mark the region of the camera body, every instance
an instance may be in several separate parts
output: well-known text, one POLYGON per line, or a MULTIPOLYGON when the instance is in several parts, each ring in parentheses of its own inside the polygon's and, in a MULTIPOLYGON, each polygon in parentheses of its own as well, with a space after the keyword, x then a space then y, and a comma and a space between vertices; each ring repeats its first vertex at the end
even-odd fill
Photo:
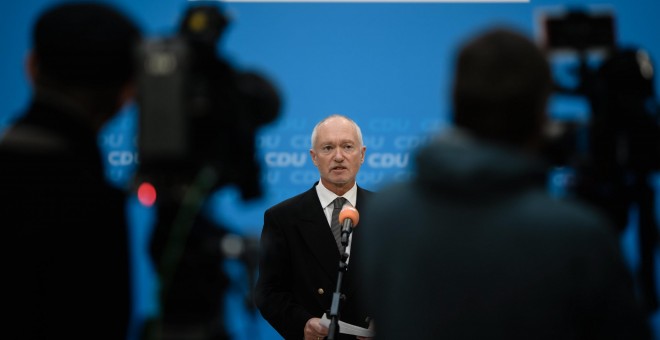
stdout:
POLYGON ((542 43, 547 51, 560 51, 564 50, 575 51, 598 50, 610 50, 614 49, 616 45, 615 24, 614 16, 608 11, 589 12, 581 10, 575 10, 555 13, 542 13, 541 20, 542 43))
MULTIPOLYGON (((557 94, 582 97, 588 102, 590 110, 588 122, 564 122, 560 134, 548 144, 564 141, 562 147, 547 148, 562 153, 549 155, 553 160, 577 167, 579 180, 597 181, 601 184, 613 186, 613 181, 618 181, 617 186, 624 186, 629 175, 642 176, 660 169, 660 114, 653 84, 653 67, 650 57, 644 50, 636 48, 623 48, 617 45, 615 35, 615 18, 609 11, 596 11, 574 10, 556 14, 544 14, 541 18, 541 43, 550 58, 555 54, 570 53, 578 57, 578 69, 572 72, 578 76, 577 86, 570 87, 557 83, 554 90, 557 94), (594 53, 600 58, 590 58, 594 53)), ((622 193, 609 190, 614 195, 622 193)))
POLYGON ((279 115, 280 101, 276 89, 266 78, 257 73, 237 70, 217 54, 217 43, 228 24, 228 20, 216 5, 197 5, 190 7, 181 23, 178 36, 148 40, 141 44, 137 50, 138 70, 138 104, 140 112, 139 133, 139 161, 138 176, 166 190, 181 185, 189 184, 202 169, 211 169, 215 174, 215 188, 233 183, 239 187, 245 199, 260 196, 259 165, 255 157, 255 134, 259 127, 274 120, 279 115))

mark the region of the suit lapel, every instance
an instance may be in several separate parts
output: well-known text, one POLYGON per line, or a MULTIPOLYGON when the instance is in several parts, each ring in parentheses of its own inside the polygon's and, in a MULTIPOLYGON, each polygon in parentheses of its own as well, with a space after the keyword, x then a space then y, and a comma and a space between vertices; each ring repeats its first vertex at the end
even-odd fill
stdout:
POLYGON ((299 231, 310 250, 312 254, 317 260, 319 265, 332 281, 336 277, 338 269, 339 253, 333 236, 317 195, 315 188, 313 188, 306 192, 302 200, 300 215, 299 231))
MULTIPOLYGON (((361 216, 358 221, 358 225, 353 229, 350 247, 351 247, 351 252, 350 257, 355 258, 357 257, 361 248, 361 242, 363 242, 360 237, 360 230, 359 226, 361 222, 361 216)), ((360 212, 360 207, 364 207, 364 202, 369 199, 371 192, 365 190, 359 187, 358 186, 357 193, 357 203, 355 208, 360 212)), ((348 271, 352 270, 351 269, 351 259, 349 259, 348 271)))

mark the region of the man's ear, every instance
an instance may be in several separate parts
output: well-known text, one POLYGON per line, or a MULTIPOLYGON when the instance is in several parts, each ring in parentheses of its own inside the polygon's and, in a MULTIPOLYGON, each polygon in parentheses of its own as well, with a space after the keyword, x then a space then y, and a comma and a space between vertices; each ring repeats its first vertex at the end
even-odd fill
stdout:
POLYGON ((312 149, 311 148, 309 152, 312 159, 314 165, 317 166, 318 166, 317 161, 316 154, 314 150, 312 149))
POLYGON ((25 61, 25 69, 28 80, 31 85, 35 85, 39 70, 38 63, 38 59, 36 55, 32 49, 28 54, 25 61))

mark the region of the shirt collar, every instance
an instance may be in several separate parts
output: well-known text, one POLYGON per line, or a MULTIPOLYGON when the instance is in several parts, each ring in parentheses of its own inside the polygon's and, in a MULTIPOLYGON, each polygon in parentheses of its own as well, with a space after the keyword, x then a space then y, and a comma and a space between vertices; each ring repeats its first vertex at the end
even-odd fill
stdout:
MULTIPOLYGON (((335 200, 338 196, 323 185, 320 180, 316 186, 316 191, 321 203, 322 207, 325 208, 335 200)), ((342 197, 346 198, 348 202, 352 207, 356 207, 357 188, 357 184, 353 184, 355 185, 345 193, 342 197)))

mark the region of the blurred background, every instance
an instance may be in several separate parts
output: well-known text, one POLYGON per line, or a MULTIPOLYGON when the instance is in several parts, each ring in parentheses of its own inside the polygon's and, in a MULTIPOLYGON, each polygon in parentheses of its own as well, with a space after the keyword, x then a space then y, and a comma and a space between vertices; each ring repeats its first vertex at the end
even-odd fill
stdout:
MULTIPOLYGON (((472 34, 495 24, 505 24, 538 39, 543 35, 539 19, 545 14, 575 9, 610 12, 614 19, 614 36, 617 46, 643 49, 655 64, 660 57, 659 21, 660 2, 656 0, 622 0, 600 1, 587 0, 471 1, 359 1, 216 1, 230 21, 217 44, 217 52, 239 70, 258 70, 269 78, 279 91, 283 106, 278 119, 258 130, 256 137, 257 158, 261 166, 262 196, 244 200, 236 187, 228 184, 209 193, 202 213, 227 232, 225 260, 217 266, 231 279, 223 303, 225 326, 233 339, 280 339, 250 302, 250 290, 255 274, 254 251, 261 229, 264 210, 275 203, 308 189, 319 177, 309 157, 310 133, 316 122, 329 114, 340 113, 351 117, 361 126, 367 151, 366 161, 358 177, 358 184, 374 191, 394 181, 407 178, 411 169, 411 152, 450 124, 451 110, 449 103, 453 57, 458 45, 472 34)), ((136 302, 134 307, 133 338, 138 339, 143 322, 158 312, 157 277, 148 256, 148 244, 157 214, 151 205, 139 200, 135 180, 140 158, 138 149, 139 113, 134 105, 125 110, 104 129, 98 141, 105 153, 108 181, 131 192, 130 215, 136 302)), ((31 26, 39 13, 57 0, 0 1, 0 42, 3 47, 0 57, 0 132, 20 115, 31 95, 24 71, 24 59, 29 49, 31 26)), ((108 0, 132 17, 150 38, 174 36, 185 10, 196 1, 172 0, 108 0)), ((551 118, 564 122, 587 122, 593 113, 585 96, 556 93, 550 105, 551 118)), ((638 226, 634 203, 621 231, 621 241, 630 270, 638 273, 640 265, 638 226)), ((579 58, 569 53, 549 56, 558 80, 565 84, 579 84, 579 58)), ((570 167, 558 166, 549 178, 548 187, 558 196, 566 195, 573 173, 570 167)), ((655 283, 660 282, 660 253, 655 240, 655 283)), ((660 339, 660 311, 649 317, 660 339)), ((650 178, 650 184, 656 192, 660 189, 660 176, 655 171, 650 178)), ((660 202, 656 200, 653 207, 656 220, 660 215, 660 202)), ((659 79, 652 80, 655 85, 655 102, 648 105, 657 105, 659 79)))

